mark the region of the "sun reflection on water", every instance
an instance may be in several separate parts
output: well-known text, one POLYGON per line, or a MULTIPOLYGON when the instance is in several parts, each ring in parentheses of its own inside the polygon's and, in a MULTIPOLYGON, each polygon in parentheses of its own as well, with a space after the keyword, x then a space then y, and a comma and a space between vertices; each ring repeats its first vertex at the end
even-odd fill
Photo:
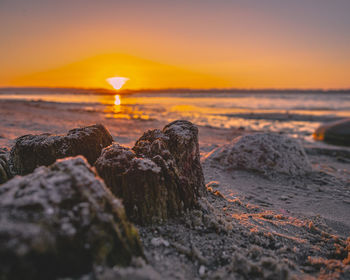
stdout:
POLYGON ((113 103, 111 102, 112 100, 111 99, 108 105, 108 99, 106 102, 106 108, 104 109, 105 117, 108 119, 126 119, 145 120, 149 120, 150 116, 143 111, 138 108, 132 103, 128 102, 127 101, 125 105, 120 95, 116 94, 113 98, 113 103))
POLYGON ((116 94, 118 95, 115 95, 114 100, 114 104, 118 106, 121 105, 121 100, 120 95, 116 94))

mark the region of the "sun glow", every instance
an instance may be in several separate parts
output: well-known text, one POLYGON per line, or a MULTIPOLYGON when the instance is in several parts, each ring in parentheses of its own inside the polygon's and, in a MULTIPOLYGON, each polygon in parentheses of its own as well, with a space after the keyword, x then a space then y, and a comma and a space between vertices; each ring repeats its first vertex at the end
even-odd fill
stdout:
POLYGON ((110 77, 112 78, 107 78, 106 80, 113 88, 117 90, 121 89, 124 84, 129 80, 129 78, 121 77, 110 77))

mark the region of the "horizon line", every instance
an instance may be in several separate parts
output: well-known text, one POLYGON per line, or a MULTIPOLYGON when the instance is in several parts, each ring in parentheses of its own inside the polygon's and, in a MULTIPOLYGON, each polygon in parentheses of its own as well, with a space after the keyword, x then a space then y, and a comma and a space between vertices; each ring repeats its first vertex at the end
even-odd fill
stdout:
POLYGON ((0 90, 17 90, 15 89, 24 90, 62 90, 69 91, 67 90, 80 91, 96 91, 101 93, 120 94, 143 93, 147 92, 154 93, 162 93, 160 92, 169 93, 182 93, 186 92, 195 93, 206 92, 204 93, 211 92, 223 93, 226 92, 262 92, 260 93, 273 92, 275 93, 280 92, 321 92, 325 93, 332 92, 345 93, 350 92, 350 87, 346 88, 247 88, 236 88, 232 87, 228 88, 186 88, 182 87, 174 88, 149 88, 129 89, 125 89, 117 90, 106 88, 99 88, 77 87, 53 87, 31 86, 0 86, 0 90))

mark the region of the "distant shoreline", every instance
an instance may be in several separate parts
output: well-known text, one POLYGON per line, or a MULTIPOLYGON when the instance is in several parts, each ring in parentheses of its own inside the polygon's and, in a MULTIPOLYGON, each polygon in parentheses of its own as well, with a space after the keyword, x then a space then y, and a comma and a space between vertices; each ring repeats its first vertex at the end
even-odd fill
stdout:
MULTIPOLYGON (((233 88, 223 88, 201 89, 179 88, 150 89, 139 89, 133 90, 127 89, 118 91, 110 89, 98 88, 75 88, 53 87, 0 87, 0 94, 7 94, 11 91, 21 91, 20 93, 29 93, 35 91, 35 94, 46 93, 74 94, 99 94, 103 95, 128 94, 160 93, 165 94, 178 94, 191 93, 196 94, 211 93, 225 93, 240 94, 244 93, 271 94, 350 94, 350 89, 300 89, 283 89, 267 88, 263 89, 233 88)), ((12 93, 17 94, 17 92, 12 93)))

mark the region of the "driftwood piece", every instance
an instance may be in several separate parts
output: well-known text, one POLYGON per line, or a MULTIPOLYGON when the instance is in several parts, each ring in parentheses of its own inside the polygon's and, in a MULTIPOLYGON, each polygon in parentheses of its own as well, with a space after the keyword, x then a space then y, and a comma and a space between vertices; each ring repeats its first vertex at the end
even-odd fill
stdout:
POLYGON ((83 157, 79 156, 58 161, 49 167, 39 167, 32 173, 24 177, 17 176, 0 187, 0 279, 56 279, 62 277, 74 277, 90 272, 94 265, 105 265, 109 266, 130 264, 132 256, 144 256, 137 231, 127 220, 121 201, 117 199, 97 176, 83 157))
POLYGON ((104 149, 100 158, 96 161, 95 166, 100 176, 105 180, 106 184, 116 196, 122 198, 128 217, 133 221, 139 224, 151 224, 165 221, 169 218, 178 216, 186 210, 195 208, 199 197, 204 191, 204 179, 199 157, 198 138, 198 129, 191 123, 187 121, 176 121, 165 126, 163 130, 151 130, 145 133, 136 143, 133 150, 114 144, 104 149))

